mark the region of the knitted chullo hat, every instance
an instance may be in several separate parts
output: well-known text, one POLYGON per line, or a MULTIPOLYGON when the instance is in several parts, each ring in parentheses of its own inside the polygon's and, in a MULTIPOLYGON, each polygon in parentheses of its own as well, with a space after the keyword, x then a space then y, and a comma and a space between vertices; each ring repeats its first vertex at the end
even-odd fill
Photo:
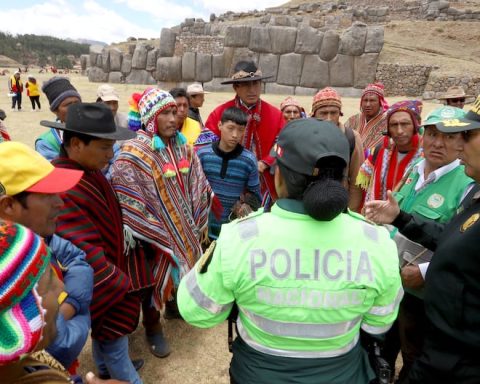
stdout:
POLYGON ((382 113, 388 110, 389 106, 386 100, 385 101, 385 96, 384 85, 380 82, 376 83, 368 84, 366 88, 363 91, 361 96, 360 105, 360 109, 364 97, 369 94, 373 94, 377 96, 379 99, 380 105, 382 109, 382 113))
POLYGON ((76 89, 70 82, 68 78, 59 76, 55 76, 42 84, 42 90, 47 97, 50 105, 50 109, 53 113, 56 109, 57 110, 62 101, 69 97, 78 97, 81 102, 81 97, 76 89))
MULTIPOLYGON (((167 108, 176 106, 176 101, 169 92, 155 88, 148 88, 141 94, 133 93, 129 101, 130 109, 128 115, 128 123, 129 129, 136 131, 142 128, 143 125, 144 130, 152 134, 152 148, 157 151, 164 148, 164 144, 158 135, 157 119, 157 115, 167 108)), ((181 144, 186 144, 187 141, 184 135, 177 131, 177 141, 181 144)))
POLYGON ((313 99, 312 109, 310 115, 314 117, 316 110, 322 107, 327 106, 334 106, 339 108, 341 113, 342 105, 341 98, 337 91, 330 87, 326 87, 318 92, 313 99))
POLYGON ((422 101, 418 100, 403 100, 405 101, 400 101, 392 105, 387 111, 387 125, 389 122, 391 117, 394 113, 403 111, 409 114, 414 125, 414 133, 418 132, 418 129, 421 123, 421 114, 423 106, 422 101))
POLYGON ((34 350, 42 337, 42 331, 45 324, 44 320, 45 312, 41 305, 42 298, 37 294, 36 285, 49 264, 50 258, 50 253, 42 239, 30 230, 20 225, 7 222, 0 220, 0 365, 4 365, 20 359, 24 355, 34 350))

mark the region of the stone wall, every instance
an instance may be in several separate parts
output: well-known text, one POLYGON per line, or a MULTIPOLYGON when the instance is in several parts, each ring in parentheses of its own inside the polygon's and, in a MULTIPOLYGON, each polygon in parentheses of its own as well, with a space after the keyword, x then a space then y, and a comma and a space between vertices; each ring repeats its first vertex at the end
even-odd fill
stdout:
POLYGON ((436 99, 442 96, 449 87, 454 86, 460 86, 464 89, 467 94, 477 96, 475 95, 480 95, 480 74, 465 74, 461 77, 439 76, 433 71, 423 93, 423 98, 427 100, 432 99, 436 99))
POLYGON ((213 54, 222 54, 224 47, 224 37, 219 37, 200 35, 179 35, 176 40, 174 54, 176 56, 182 56, 186 52, 193 52, 200 53, 207 52, 213 54))
POLYGON ((418 96, 423 94, 429 79, 433 66, 417 65, 383 64, 377 65, 376 80, 383 83, 385 87, 385 91, 386 95, 393 96, 401 95, 408 96, 418 96))
POLYGON ((195 81, 204 83, 204 88, 209 91, 230 91, 232 86, 219 84, 231 75, 235 63, 243 59, 250 59, 257 63, 263 73, 271 76, 266 85, 266 91, 270 93, 291 94, 314 94, 317 90, 326 86, 332 86, 342 89, 362 89, 375 79, 378 57, 383 47, 384 37, 384 30, 382 26, 369 27, 365 24, 356 22, 341 35, 332 30, 323 32, 308 26, 298 28, 273 26, 269 27, 238 25, 228 27, 225 34, 223 52, 216 54, 189 51, 180 56, 175 55, 177 44, 177 33, 171 29, 163 29, 158 49, 139 42, 132 54, 124 54, 114 49, 91 48, 89 59, 91 66, 88 71, 89 80, 93 82, 121 82, 141 84, 180 85, 195 81))

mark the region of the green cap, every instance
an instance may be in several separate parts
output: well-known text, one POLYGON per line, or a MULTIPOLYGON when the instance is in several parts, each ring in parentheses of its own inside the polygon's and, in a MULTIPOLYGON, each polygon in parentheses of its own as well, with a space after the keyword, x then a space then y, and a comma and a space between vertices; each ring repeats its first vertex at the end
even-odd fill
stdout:
POLYGON ((443 120, 439 123, 436 126, 438 130, 444 133, 456 133, 476 129, 480 129, 480 96, 478 96, 474 103, 472 107, 463 117, 459 118, 451 118, 443 120))
POLYGON ((276 158, 279 163, 296 172, 302 174, 314 176, 318 175, 318 168, 315 166, 319 159, 332 156, 341 158, 347 166, 350 157, 348 140, 338 127, 330 122, 312 118, 306 119, 298 119, 291 121, 284 127, 280 133, 272 154, 276 158))
POLYGON ((457 119, 464 118, 466 113, 463 109, 458 108, 449 106, 443 106, 432 111, 427 117, 422 125, 423 126, 432 125, 436 125, 443 120, 457 119))

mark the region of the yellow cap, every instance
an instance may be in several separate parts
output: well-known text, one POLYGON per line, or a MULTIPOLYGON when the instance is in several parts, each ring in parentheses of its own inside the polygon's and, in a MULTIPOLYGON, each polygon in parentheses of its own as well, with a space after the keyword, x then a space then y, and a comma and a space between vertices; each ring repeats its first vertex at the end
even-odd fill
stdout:
POLYGON ((57 168, 55 167, 38 153, 22 143, 11 141, 0 143, 0 196, 4 195, 8 195, 12 196, 25 191, 40 193, 59 193, 70 189, 77 184, 83 174, 83 171, 57 168))

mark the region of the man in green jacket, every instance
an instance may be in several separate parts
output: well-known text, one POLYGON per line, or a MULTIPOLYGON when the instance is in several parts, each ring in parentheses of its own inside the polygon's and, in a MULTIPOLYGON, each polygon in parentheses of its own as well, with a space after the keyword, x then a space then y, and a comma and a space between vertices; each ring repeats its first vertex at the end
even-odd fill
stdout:
POLYGON ((365 353, 359 342, 360 329, 370 334, 380 335, 386 332, 397 316, 398 305, 403 295, 400 280, 396 247, 385 229, 368 224, 362 217, 347 210, 348 194, 342 183, 349 157, 349 144, 342 132, 332 123, 315 119, 299 119, 291 122, 280 133, 275 150, 277 165, 275 172, 275 185, 279 198, 269 213, 258 212, 224 226, 216 243, 211 246, 193 269, 182 279, 178 293, 178 305, 181 314, 186 321, 199 327, 210 327, 225 321, 235 303, 240 311, 237 320, 238 336, 234 342, 230 374, 232 383, 338 383, 365 384, 375 378, 365 353))

